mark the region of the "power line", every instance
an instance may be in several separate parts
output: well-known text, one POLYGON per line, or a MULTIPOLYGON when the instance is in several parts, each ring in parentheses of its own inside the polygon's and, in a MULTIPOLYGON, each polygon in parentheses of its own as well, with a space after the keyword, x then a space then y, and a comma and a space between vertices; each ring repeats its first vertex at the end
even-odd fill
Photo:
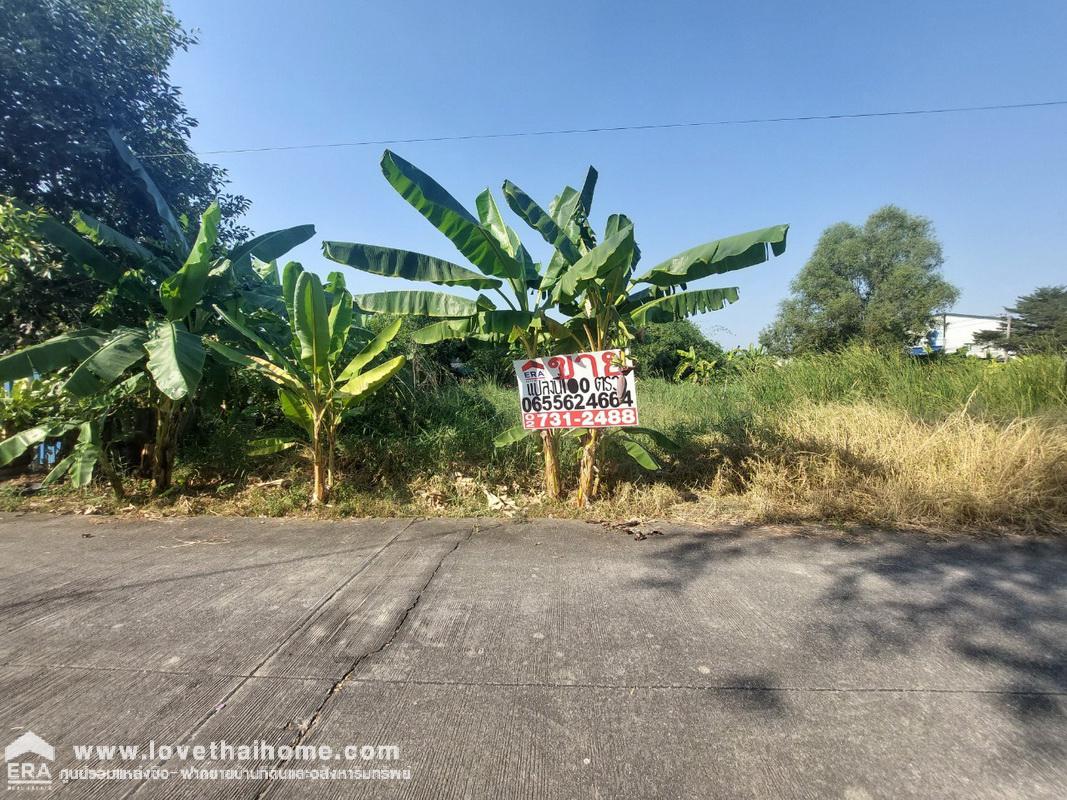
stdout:
POLYGON ((871 118, 946 114, 1027 109, 1067 105, 1067 99, 1038 102, 920 109, 893 110, 889 111, 722 120, 561 129, 404 138, 239 148, 202 151, 198 153, 180 152, 165 152, 139 156, 144 159, 176 157, 190 157, 198 155, 222 155, 296 150, 326 149, 406 144, 585 134, 724 126, 871 118))

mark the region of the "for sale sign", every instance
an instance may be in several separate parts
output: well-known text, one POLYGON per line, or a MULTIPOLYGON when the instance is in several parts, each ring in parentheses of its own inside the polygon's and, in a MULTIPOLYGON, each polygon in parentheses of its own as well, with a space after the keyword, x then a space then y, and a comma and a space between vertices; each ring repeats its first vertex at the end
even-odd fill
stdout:
POLYGON ((524 429, 592 428, 638 425, 635 380, 632 364, 623 350, 608 350, 514 361, 524 429))

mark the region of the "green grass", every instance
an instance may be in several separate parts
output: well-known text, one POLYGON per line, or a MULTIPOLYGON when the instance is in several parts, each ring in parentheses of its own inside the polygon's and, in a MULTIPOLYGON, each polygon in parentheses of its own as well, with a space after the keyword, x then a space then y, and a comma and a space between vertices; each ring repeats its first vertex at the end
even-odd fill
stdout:
POLYGON ((852 347, 840 353, 797 358, 778 368, 750 374, 740 382, 740 392, 735 401, 766 410, 790 406, 800 401, 845 403, 860 401, 878 402, 902 410, 919 419, 937 420, 964 408, 978 417, 1003 421, 1063 408, 1067 402, 1067 360, 1053 356, 1031 356, 1000 363, 973 358, 951 356, 925 361, 894 351, 886 352, 864 347, 852 347))
MULTIPOLYGON (((637 383, 641 425, 664 431, 683 446, 674 457, 660 452, 665 469, 648 474, 608 447, 601 502, 582 513, 568 503, 550 504, 540 496, 541 458, 535 438, 499 450, 492 441, 500 431, 520 423, 516 389, 485 382, 452 383, 418 393, 398 382, 346 425, 339 461, 343 478, 328 509, 310 512, 307 506, 307 466, 298 451, 265 460, 241 457, 245 442, 258 436, 292 432, 272 409, 270 396, 257 397, 224 419, 200 421, 197 438, 186 441, 176 491, 148 505, 162 513, 239 513, 275 516, 310 513, 363 516, 489 513, 485 491, 515 499, 530 514, 582 514, 597 516, 662 516, 708 521, 725 519, 850 521, 886 525, 1063 530, 1067 525, 1067 382, 1064 359, 1051 356, 1020 358, 1004 364, 952 357, 923 362, 899 354, 854 347, 839 354, 812 356, 731 375, 706 387, 644 378, 637 383)), ((565 485, 572 485, 577 471, 577 437, 566 436, 561 449, 565 485)), ((59 488, 47 498, 112 508, 102 491, 95 498, 59 488)), ((26 501, 11 491, 0 491, 0 508, 25 508, 26 501)), ((134 485, 142 503, 146 488, 134 485)))

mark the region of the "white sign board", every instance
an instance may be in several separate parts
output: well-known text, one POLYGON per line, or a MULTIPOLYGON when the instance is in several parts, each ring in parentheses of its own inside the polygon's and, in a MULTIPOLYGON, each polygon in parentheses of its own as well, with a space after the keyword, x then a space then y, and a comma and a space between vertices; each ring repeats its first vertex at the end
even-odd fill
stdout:
POLYGON ((632 364, 623 350, 607 350, 513 361, 518 383, 523 426, 526 430, 635 426, 639 424, 636 400, 636 383, 632 364))

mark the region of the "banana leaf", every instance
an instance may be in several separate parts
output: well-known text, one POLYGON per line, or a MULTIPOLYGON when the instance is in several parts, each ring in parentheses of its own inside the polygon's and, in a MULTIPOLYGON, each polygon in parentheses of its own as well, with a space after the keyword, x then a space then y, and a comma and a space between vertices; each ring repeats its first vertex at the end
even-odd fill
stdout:
POLYGON ((315 374, 328 367, 331 339, 325 295, 319 277, 313 273, 304 272, 297 279, 294 294, 294 327, 301 347, 300 356, 302 362, 315 374))
POLYGON ((778 256, 785 252, 788 225, 782 224, 706 243, 683 252, 657 265, 635 280, 639 283, 649 283, 661 286, 674 286, 714 274, 719 274, 759 264, 769 259, 771 254, 778 256))
POLYGON ((160 285, 160 298, 166 311, 168 320, 180 320, 187 316, 200 301, 212 269, 211 252, 217 238, 220 218, 220 210, 217 204, 213 202, 201 217, 201 223, 196 241, 182 267, 160 285))
POLYGON ((623 449, 631 459, 644 469, 648 471, 656 471, 660 469, 660 465, 650 452, 637 442, 624 435, 616 434, 611 438, 620 444, 623 449))
POLYGON ((515 426, 504 431, 496 436, 493 440, 494 447, 499 448, 509 446, 533 435, 534 431, 526 429, 521 426, 515 426))
POLYGON ((392 291, 369 294, 355 295, 353 299, 356 306, 365 312, 436 317, 462 317, 474 315, 480 310, 477 303, 466 298, 439 292, 413 290, 415 291, 392 291))
POLYGON ((638 325, 676 321, 697 314, 719 310, 727 304, 737 302, 739 295, 737 287, 686 291, 663 296, 639 306, 630 313, 630 318, 638 325))
POLYGON ((529 225, 540 233, 543 238, 571 264, 575 264, 581 256, 576 246, 551 216, 520 188, 510 181, 504 181, 503 190, 508 206, 529 225))
POLYGON ((373 274, 450 286, 466 286, 477 289, 489 289, 498 288, 503 284, 499 280, 485 276, 445 260, 415 252, 371 245, 330 241, 323 241, 323 254, 327 259, 373 274))
POLYGON ((115 128, 108 128, 108 134, 120 158, 134 174, 155 206, 156 212, 163 224, 166 239, 183 258, 188 252, 188 243, 183 230, 177 219, 153 180, 139 160, 134 156, 119 133, 115 128))
POLYGON ((402 321, 397 319, 381 331, 367 346, 363 351, 355 356, 335 379, 339 383, 344 383, 356 377, 365 366, 386 349, 389 344, 399 331, 402 321))
POLYGON ((427 174, 387 149, 381 163, 383 174, 395 190, 450 240, 470 262, 487 274, 498 278, 519 279, 523 277, 523 266, 506 252, 491 232, 482 227, 474 217, 439 184, 427 174))
POLYGON ((406 364, 406 356, 400 355, 378 366, 357 375, 342 386, 339 390, 339 394, 349 402, 359 399, 365 395, 370 395, 389 380, 406 364))
POLYGON ((97 351, 110 335, 96 329, 88 328, 77 331, 62 334, 35 345, 28 346, 5 356, 0 357, 0 383, 4 383, 22 378, 34 378, 80 362, 97 351))
POLYGON ((146 357, 144 346, 148 334, 142 330, 119 329, 97 350, 81 362, 63 385, 63 390, 77 397, 88 397, 110 386, 130 367, 146 357))
POLYGON ((173 400, 180 400, 194 392, 199 385, 203 374, 206 352, 199 337, 189 332, 182 323, 166 321, 156 327, 151 336, 144 345, 148 355, 147 367, 160 391, 173 400))

